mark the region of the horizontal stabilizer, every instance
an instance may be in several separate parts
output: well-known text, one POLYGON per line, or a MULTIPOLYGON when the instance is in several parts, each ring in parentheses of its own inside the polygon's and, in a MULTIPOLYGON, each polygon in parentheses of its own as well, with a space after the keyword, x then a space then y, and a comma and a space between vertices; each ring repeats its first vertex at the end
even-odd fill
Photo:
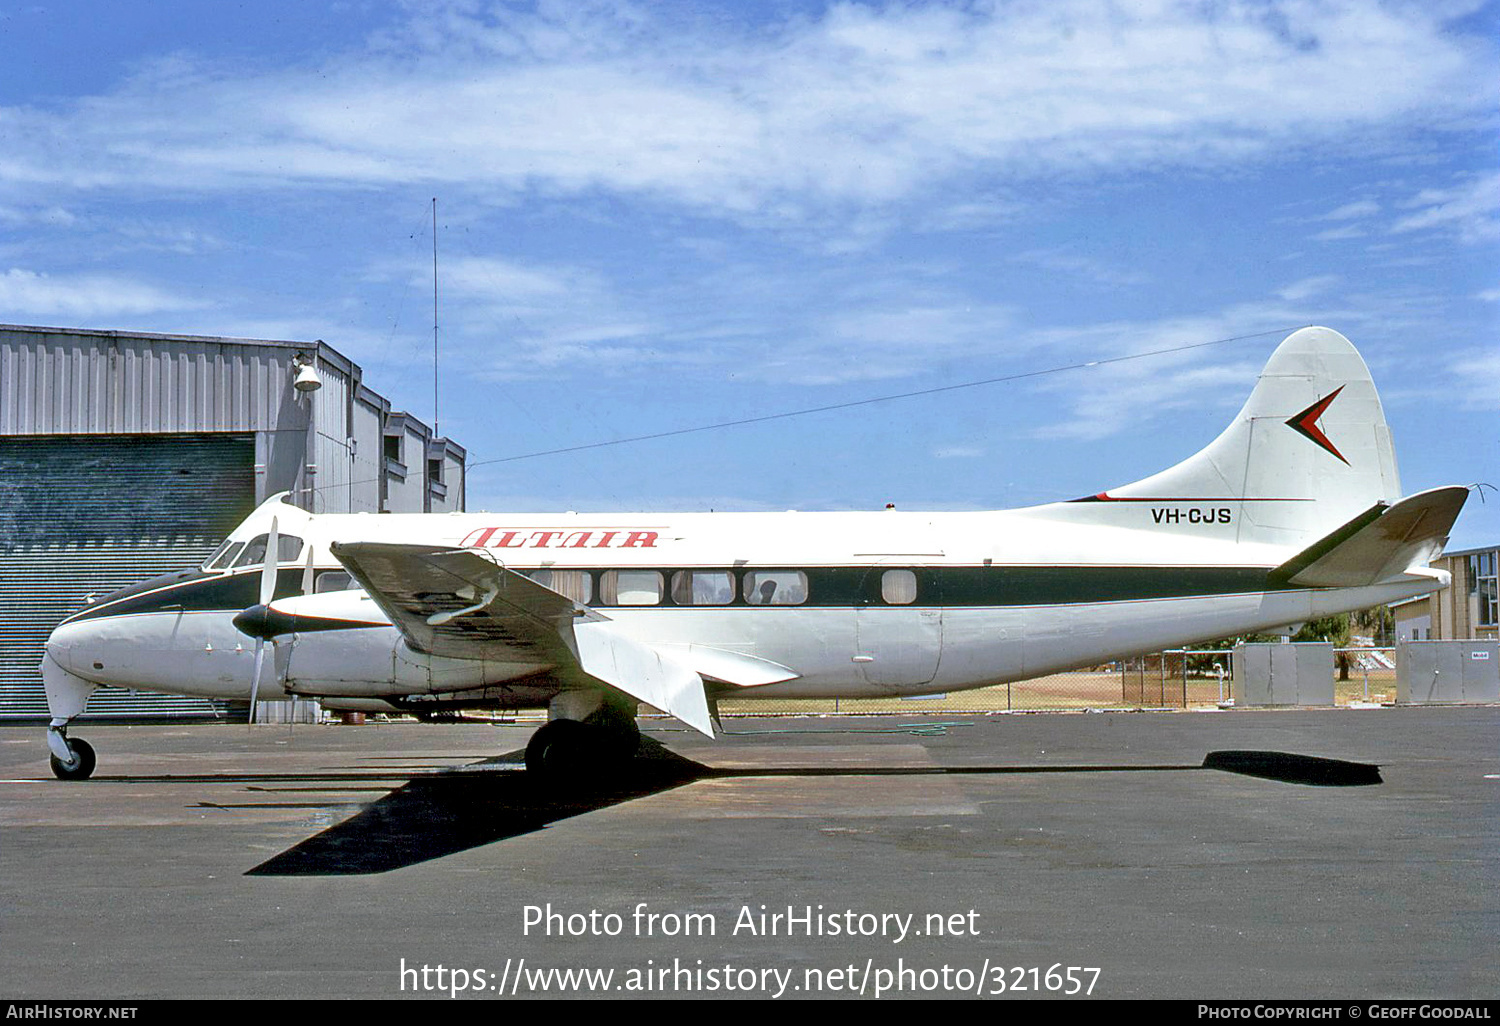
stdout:
POLYGON ((1280 566, 1272 574, 1276 580, 1296 587, 1362 587, 1398 578, 1413 568, 1421 567, 1440 554, 1469 490, 1464 487, 1450 486, 1418 493, 1390 505, 1378 504, 1365 511, 1280 566))

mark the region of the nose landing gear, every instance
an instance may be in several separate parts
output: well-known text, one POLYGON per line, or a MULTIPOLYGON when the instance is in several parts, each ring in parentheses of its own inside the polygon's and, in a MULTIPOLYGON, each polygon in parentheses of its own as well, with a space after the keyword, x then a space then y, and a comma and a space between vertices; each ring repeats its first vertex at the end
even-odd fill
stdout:
POLYGON ((89 743, 80 739, 68 739, 65 725, 49 727, 48 736, 51 769, 55 776, 63 780, 86 780, 93 774, 96 764, 95 751, 89 743))

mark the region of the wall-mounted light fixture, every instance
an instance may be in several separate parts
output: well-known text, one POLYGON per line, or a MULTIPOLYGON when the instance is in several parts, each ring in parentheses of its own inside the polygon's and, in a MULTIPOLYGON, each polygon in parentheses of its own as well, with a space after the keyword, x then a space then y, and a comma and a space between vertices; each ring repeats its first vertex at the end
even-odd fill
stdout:
POLYGON ((313 365, 313 358, 305 354, 298 354, 294 359, 294 367, 297 368, 293 383, 293 388, 300 392, 309 393, 322 387, 322 382, 313 365))

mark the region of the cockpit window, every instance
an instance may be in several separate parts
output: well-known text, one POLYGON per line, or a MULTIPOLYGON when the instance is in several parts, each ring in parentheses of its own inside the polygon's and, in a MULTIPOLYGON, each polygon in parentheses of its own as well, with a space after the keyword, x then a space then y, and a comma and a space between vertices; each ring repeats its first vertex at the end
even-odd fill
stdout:
MULTIPOLYGON (((262 564, 265 560, 267 544, 269 537, 266 533, 257 536, 245 545, 244 549, 232 563, 236 568, 262 564)), ((278 546, 277 563, 295 562, 302 549, 304 541, 297 537, 283 534, 278 536, 278 546)))
POLYGON ((203 570, 216 570, 223 569, 231 565, 235 557, 243 546, 243 543, 234 542, 226 539, 216 551, 206 559, 202 566, 203 570))

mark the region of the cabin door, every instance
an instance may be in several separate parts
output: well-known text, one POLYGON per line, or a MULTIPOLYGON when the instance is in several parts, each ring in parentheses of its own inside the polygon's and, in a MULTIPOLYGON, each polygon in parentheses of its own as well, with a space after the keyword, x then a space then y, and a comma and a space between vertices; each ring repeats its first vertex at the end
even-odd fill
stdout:
POLYGON ((856 612, 857 652, 855 656, 868 683, 902 689, 929 683, 936 676, 941 654, 943 631, 940 587, 937 575, 917 566, 879 564, 868 570, 861 587, 856 612))

